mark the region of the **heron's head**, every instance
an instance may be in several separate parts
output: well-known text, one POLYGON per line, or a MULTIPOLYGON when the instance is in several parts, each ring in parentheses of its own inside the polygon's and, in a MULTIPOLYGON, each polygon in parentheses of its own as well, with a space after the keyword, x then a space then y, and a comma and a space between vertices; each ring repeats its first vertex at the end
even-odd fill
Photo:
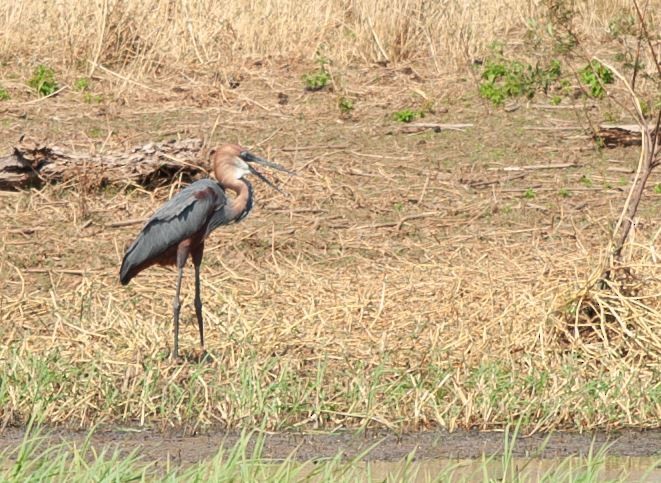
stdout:
POLYGON ((245 148, 237 144, 227 144, 211 150, 211 160, 214 173, 219 182, 224 183, 230 182, 240 179, 249 174, 253 174, 270 186, 281 192, 273 183, 261 173, 254 168, 253 164, 258 164, 293 175, 295 174, 280 165, 255 155, 250 152, 245 148))

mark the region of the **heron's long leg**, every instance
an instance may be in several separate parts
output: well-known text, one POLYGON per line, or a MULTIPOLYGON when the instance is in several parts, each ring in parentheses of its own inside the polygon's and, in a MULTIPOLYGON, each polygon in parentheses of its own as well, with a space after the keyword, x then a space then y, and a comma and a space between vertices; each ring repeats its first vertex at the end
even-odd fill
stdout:
POLYGON ((175 295, 173 303, 174 341, 174 346, 172 354, 172 358, 177 359, 178 357, 178 343, 179 325, 180 303, 180 290, 183 273, 183 267, 179 267, 178 272, 175 295))
POLYGON ((204 332, 202 310, 202 303, 200 293, 200 266, 195 264, 195 301, 194 301, 196 313, 200 337, 200 341, 201 349, 204 350, 204 332))
POLYGON ((195 271, 195 298, 194 302, 200 337, 200 343, 202 351, 204 351, 204 331, 202 309, 202 304, 200 292, 200 267, 202 259, 204 245, 200 244, 192 254, 195 271))
POLYGON ((175 295, 173 302, 174 342, 174 346, 172 354, 172 359, 178 359, 178 340, 179 330, 180 300, 180 291, 184 266, 189 253, 189 249, 188 244, 182 242, 177 249, 177 265, 178 271, 175 295))

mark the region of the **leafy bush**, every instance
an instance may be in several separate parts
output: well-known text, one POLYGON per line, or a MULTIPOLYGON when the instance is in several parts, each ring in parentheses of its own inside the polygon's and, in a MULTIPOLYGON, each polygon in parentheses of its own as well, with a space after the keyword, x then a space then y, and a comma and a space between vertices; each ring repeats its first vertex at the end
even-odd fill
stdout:
POLYGON ((320 90, 326 86, 331 79, 330 74, 323 69, 320 69, 312 73, 304 75, 304 78, 303 78, 306 90, 311 91, 316 91, 320 90))
POLYGON ((354 101, 349 98, 345 97, 341 97, 338 101, 338 106, 342 114, 349 114, 354 108, 354 101))
POLYGON ((592 60, 591 62, 579 71, 581 81, 588 87, 590 96, 596 98, 602 98, 605 93, 604 85, 614 83, 614 76, 611 70, 596 60, 592 60))
POLYGON ((54 70, 42 64, 37 67, 33 73, 33 77, 28 81, 28 85, 37 91, 39 95, 44 96, 50 95, 57 91, 59 87, 55 78, 54 70))
POLYGON ((394 119, 399 122, 407 123, 411 122, 420 116, 420 112, 413 110, 407 108, 396 112, 392 115, 394 119))
POLYGON ((561 63, 557 60, 552 60, 547 67, 534 66, 517 61, 511 61, 503 59, 494 61, 490 60, 485 63, 479 90, 482 97, 490 100, 495 104, 499 106, 506 98, 524 96, 532 98, 537 90, 541 90, 546 93, 549 89, 561 77, 561 63))

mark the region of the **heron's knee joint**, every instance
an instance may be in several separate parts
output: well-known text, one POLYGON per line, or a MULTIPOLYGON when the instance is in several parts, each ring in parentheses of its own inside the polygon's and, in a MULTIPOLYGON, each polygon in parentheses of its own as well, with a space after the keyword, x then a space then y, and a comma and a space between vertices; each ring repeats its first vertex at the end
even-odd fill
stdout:
POLYGON ((179 311, 181 306, 180 301, 178 299, 174 299, 173 304, 173 308, 175 311, 179 311))

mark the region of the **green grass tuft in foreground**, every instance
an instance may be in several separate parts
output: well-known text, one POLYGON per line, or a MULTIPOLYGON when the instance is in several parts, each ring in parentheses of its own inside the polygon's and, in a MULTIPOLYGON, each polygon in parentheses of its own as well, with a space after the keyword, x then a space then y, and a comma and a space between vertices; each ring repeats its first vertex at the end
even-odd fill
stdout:
MULTIPOLYGON (((540 460, 517 460, 512 456, 519 430, 505 432, 503 454, 470 461, 439 460, 433 467, 415 461, 415 454, 411 453, 401 461, 390 463, 361 461, 372 449, 368 449, 351 460, 343 460, 340 454, 332 458, 303 461, 295 460, 295 452, 284 460, 274 460, 263 457, 264 436, 244 431, 235 445, 230 448, 221 448, 213 458, 183 468, 170 460, 158 462, 144 461, 136 450, 124 455, 118 448, 98 450, 90 444, 92 433, 79 445, 65 442, 47 446, 47 438, 40 429, 33 430, 29 428, 21 444, 15 450, 0 452, 0 480, 10 483, 28 481, 80 482, 87 481, 160 481, 165 482, 188 481, 415 481, 496 481, 513 482, 537 480, 547 482, 580 481, 585 483, 607 481, 629 481, 630 474, 625 470, 606 472, 608 446, 597 449, 590 447, 586 456, 568 458, 553 464, 540 465, 540 460)), ((660 460, 651 464, 642 475, 645 480, 659 470, 660 460)))

